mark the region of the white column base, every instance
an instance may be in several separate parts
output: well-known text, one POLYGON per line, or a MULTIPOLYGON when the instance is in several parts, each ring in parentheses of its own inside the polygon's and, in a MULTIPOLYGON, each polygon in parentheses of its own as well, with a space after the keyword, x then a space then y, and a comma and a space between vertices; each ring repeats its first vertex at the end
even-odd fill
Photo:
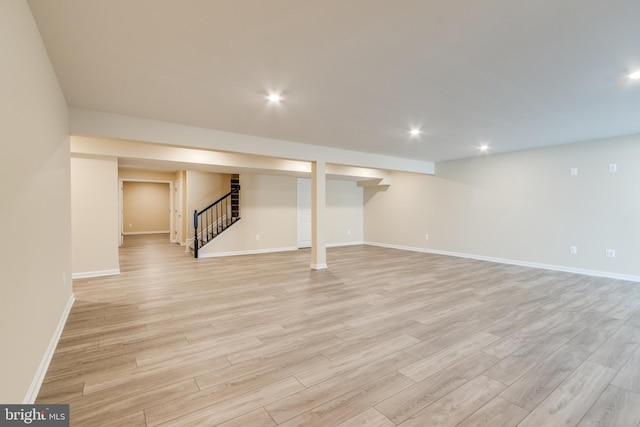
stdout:
POLYGON ((327 269, 328 267, 329 266, 325 263, 321 264, 315 264, 313 263, 310 265, 311 269, 318 270, 327 269))

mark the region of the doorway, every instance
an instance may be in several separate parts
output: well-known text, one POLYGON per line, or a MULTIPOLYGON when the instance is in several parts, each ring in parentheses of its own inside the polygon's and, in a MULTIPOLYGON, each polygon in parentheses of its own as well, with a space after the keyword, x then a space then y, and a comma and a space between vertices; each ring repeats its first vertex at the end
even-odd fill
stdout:
POLYGON ((174 200, 171 196, 173 181, 127 179, 119 179, 119 245, 122 246, 124 242, 124 236, 130 234, 152 234, 167 233, 171 242, 173 233, 175 228, 173 210, 174 200))

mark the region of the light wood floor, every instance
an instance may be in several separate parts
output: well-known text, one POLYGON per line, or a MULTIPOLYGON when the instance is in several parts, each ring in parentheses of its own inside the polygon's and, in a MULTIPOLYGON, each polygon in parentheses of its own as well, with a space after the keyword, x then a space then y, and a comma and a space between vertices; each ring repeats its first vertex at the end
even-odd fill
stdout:
POLYGON ((309 250, 241 257, 194 260, 182 248, 168 244, 165 236, 127 236, 121 251, 121 275, 74 281, 76 301, 38 398, 38 403, 70 403, 72 426, 155 426, 159 425, 288 426, 637 426, 640 420, 640 284, 433 255, 363 246, 328 249, 329 270, 311 271, 309 250))

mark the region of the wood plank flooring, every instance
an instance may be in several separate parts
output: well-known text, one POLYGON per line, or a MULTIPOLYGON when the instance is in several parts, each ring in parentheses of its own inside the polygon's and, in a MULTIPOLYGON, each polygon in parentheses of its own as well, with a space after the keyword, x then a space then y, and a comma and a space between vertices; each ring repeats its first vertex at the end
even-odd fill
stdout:
POLYGON ((329 270, 311 271, 309 250, 235 257, 195 260, 163 236, 127 236, 120 251, 121 275, 74 281, 75 302, 36 403, 70 403, 72 426, 404 426, 638 426, 640 421, 640 284, 435 255, 364 246, 328 249, 329 270))

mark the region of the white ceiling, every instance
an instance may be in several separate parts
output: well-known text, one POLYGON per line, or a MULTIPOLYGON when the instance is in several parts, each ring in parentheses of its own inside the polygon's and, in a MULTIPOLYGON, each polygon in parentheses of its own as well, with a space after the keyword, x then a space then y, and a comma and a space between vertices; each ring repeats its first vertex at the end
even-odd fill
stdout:
POLYGON ((487 142, 495 153, 640 132, 640 83, 632 85, 623 76, 640 67, 640 0, 630 0, 162 0, 28 0, 69 105, 84 108, 259 136, 432 161, 475 156, 480 143, 487 142), (280 105, 269 105, 264 98, 269 90, 281 91, 285 99, 280 105), (424 132, 418 139, 407 136, 410 126, 420 126, 424 132))

